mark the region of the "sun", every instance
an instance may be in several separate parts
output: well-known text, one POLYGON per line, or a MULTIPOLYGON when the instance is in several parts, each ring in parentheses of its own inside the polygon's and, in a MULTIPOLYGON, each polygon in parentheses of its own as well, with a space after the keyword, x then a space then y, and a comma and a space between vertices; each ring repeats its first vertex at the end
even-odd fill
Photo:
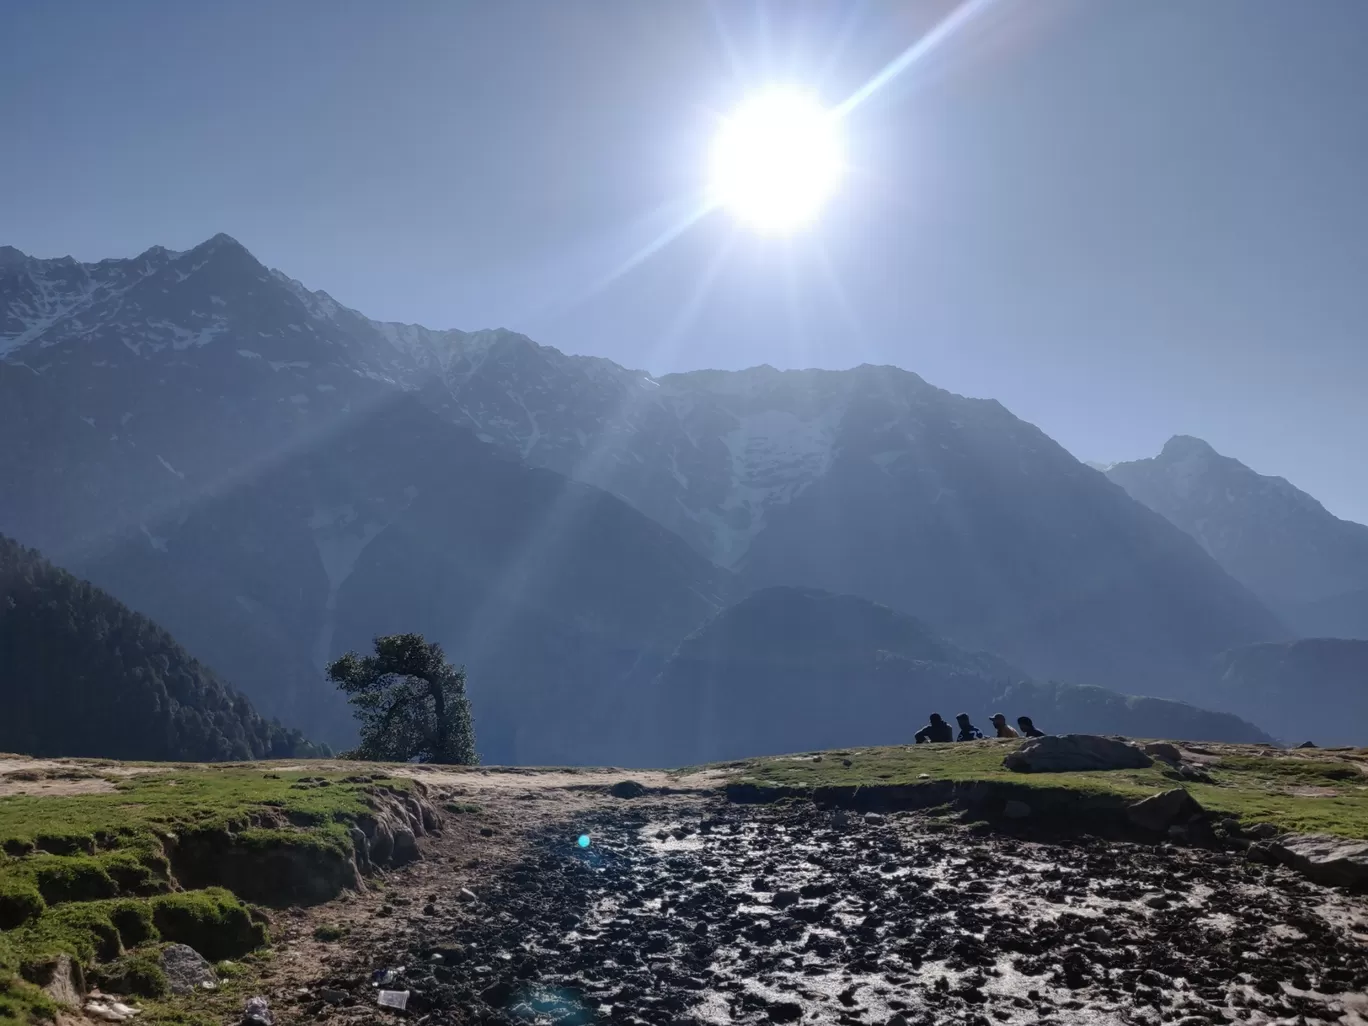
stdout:
POLYGON ((711 156, 710 179, 712 200, 757 232, 767 235, 789 235, 812 222, 838 183, 844 168, 842 142, 836 117, 808 95, 798 90, 773 88, 750 99, 724 121, 714 141, 711 156))

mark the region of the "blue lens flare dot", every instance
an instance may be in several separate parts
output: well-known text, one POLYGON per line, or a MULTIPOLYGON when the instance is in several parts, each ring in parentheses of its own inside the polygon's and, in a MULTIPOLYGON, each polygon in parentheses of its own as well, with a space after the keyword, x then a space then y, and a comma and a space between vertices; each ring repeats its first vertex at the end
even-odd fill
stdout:
POLYGON ((587 834, 582 834, 578 837, 577 842, 578 846, 583 849, 589 847, 591 843, 591 837, 587 834))

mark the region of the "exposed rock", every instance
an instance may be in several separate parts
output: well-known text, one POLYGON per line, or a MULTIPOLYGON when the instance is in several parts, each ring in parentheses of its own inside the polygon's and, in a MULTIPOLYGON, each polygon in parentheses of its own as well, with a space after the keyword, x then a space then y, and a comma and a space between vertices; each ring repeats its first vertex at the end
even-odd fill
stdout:
POLYGON ((1137 746, 1119 739, 1097 735, 1079 734, 1067 734, 1032 738, 1004 758, 1003 765, 1008 769, 1019 772, 1061 772, 1145 768, 1153 765, 1153 760, 1137 746))
POLYGON ((1329 835, 1286 835, 1274 841, 1262 842, 1251 846, 1248 853, 1251 859, 1276 862, 1289 866, 1313 881, 1332 886, 1342 886, 1357 890, 1368 890, 1368 841, 1355 840, 1329 835))
POLYGON ((1318 747, 1314 742, 1306 741, 1296 746, 1300 749, 1314 749, 1318 747))
POLYGON ((363 874, 371 871, 370 850, 369 842, 365 832, 355 825, 348 829, 353 846, 355 859, 358 867, 363 874))
POLYGON ((476 894, 468 888, 462 887, 458 893, 458 897, 460 901, 468 903, 475 903, 478 899, 476 894))
POLYGON ((421 857, 417 844, 415 833, 411 828, 401 827, 394 831, 392 852, 390 858, 391 865, 396 866, 405 865, 417 860, 421 857))
POLYGON ((84 975, 80 964, 64 953, 45 961, 25 966, 23 972, 25 979, 42 988, 51 999, 61 1005, 76 1009, 81 1008, 84 1001, 85 985, 84 975))
POLYGON ((1181 753, 1176 746, 1168 742, 1151 742, 1142 746, 1142 750, 1156 760, 1167 763, 1176 768, 1181 760, 1181 753))
POLYGON ((217 976, 211 964, 193 948, 184 944, 170 944, 163 951, 161 957, 161 965, 169 986, 173 994, 188 994, 206 984, 217 985, 217 976))
POLYGON ((270 1010, 266 998, 259 996, 250 998, 246 1002, 242 1022, 243 1026, 274 1026, 274 1018, 270 1010))
POLYGON ((633 799, 643 796, 647 790, 643 785, 634 780, 623 780, 613 785, 610 789, 610 794, 615 797, 625 799, 633 799))
POLYGON ((1175 788, 1152 795, 1127 807, 1126 814, 1131 823, 1142 829, 1156 833, 1166 832, 1171 826, 1186 822, 1203 811, 1200 805, 1184 788, 1175 788))
POLYGON ((1003 811, 1004 817, 1008 819, 1023 819, 1029 817, 1032 810, 1027 803, 1017 800, 1008 800, 1005 804, 1003 811))

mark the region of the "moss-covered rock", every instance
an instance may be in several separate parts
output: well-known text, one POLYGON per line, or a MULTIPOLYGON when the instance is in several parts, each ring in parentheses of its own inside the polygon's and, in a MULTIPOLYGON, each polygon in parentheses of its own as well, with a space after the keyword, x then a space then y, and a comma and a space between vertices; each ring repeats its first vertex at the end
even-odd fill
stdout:
POLYGON ((50 905, 68 902, 82 902, 114 897, 118 892, 118 887, 100 860, 89 856, 35 856, 29 869, 44 900, 50 905))
POLYGON ((136 995, 149 998, 163 997, 170 991, 168 981, 156 951, 141 951, 128 954, 109 963, 99 966, 93 977, 103 991, 124 995, 136 995))
POLYGON ((154 924, 164 940, 189 945, 210 960, 238 957, 264 945, 267 940, 266 928, 253 920, 245 906, 230 892, 222 888, 211 888, 206 890, 163 895, 150 899, 154 924))
POLYGON ((177 839, 174 851, 175 876, 185 885, 193 887, 222 886, 251 902, 276 907, 317 904, 335 898, 343 889, 361 887, 353 844, 344 827, 331 831, 250 828, 236 833, 218 830, 192 832, 177 839))
POLYGON ((41 916, 46 907, 46 902, 34 884, 26 879, 0 879, 0 929, 7 930, 13 929, 41 916))
POLYGON ((154 922, 152 906, 148 902, 135 899, 129 899, 113 902, 109 911, 110 920, 119 933, 122 944, 126 949, 132 949, 149 941, 157 939, 159 935, 154 922))

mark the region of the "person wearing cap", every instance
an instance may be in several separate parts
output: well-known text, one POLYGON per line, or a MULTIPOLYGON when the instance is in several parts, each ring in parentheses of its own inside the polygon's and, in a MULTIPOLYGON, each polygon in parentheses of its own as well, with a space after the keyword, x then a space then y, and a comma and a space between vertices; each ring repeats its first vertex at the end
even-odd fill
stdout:
POLYGON ((956 740, 959 741, 967 741, 981 739, 984 737, 983 733, 977 728, 973 726, 967 713, 962 713, 957 715, 957 723, 959 724, 960 730, 956 740))
POLYGON ((1022 736, 1030 738, 1045 736, 1044 732, 1035 727, 1029 716, 1018 716, 1018 725, 1022 736))
POLYGON ((915 742, 919 744, 933 742, 949 742, 954 739, 952 729, 939 714, 934 712, 930 714, 929 724, 916 733, 915 742))
POLYGON ((1008 724, 1005 716, 1001 713, 997 713, 991 717, 991 721, 995 728, 997 738, 1016 738, 1020 737, 1018 731, 1008 724))

